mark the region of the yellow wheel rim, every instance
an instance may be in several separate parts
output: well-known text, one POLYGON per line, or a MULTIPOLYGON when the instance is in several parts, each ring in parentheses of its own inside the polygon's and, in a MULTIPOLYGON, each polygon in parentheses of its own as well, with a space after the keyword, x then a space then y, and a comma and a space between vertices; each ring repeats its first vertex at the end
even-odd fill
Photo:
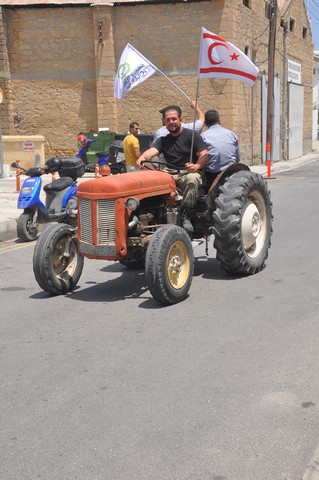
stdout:
POLYGON ((181 241, 176 241, 172 246, 168 254, 167 261, 167 269, 168 279, 172 287, 176 289, 180 289, 184 286, 186 282, 189 277, 190 268, 190 264, 188 252, 186 245, 181 241))

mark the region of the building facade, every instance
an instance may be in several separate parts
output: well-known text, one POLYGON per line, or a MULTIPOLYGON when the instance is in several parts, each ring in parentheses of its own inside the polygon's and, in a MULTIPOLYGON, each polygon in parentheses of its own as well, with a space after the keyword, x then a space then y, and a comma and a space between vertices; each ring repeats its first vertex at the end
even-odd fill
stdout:
POLYGON ((319 110, 319 51, 314 51, 314 57, 313 80, 313 140, 318 140, 319 138, 319 118, 318 114, 319 110))
MULTIPOLYGON (((130 43, 183 91, 190 98, 195 99, 197 88, 197 76, 201 27, 218 34, 244 51, 259 68, 260 74, 253 88, 237 80, 223 79, 201 79, 199 83, 199 103, 203 110, 216 108, 220 111, 223 125, 235 131, 239 138, 243 161, 249 165, 263 161, 265 149, 265 110, 267 90, 269 27, 269 5, 259 0, 174 0, 123 0, 110 3, 70 0, 54 3, 44 0, 0 0, 0 86, 4 93, 4 99, 0 106, 0 122, 3 135, 44 135, 46 154, 68 155, 75 152, 77 132, 106 128, 119 133, 126 132, 130 121, 138 121, 143 132, 154 132, 161 124, 159 109, 168 104, 180 104, 184 121, 193 121, 193 115, 187 99, 159 72, 131 91, 121 100, 115 99, 113 94, 114 78, 120 56, 126 44, 130 43)), ((303 100, 302 123, 297 127, 302 139, 302 154, 312 149, 312 94, 313 50, 310 27, 303 0, 278 0, 275 60, 275 112, 273 161, 294 156, 289 146, 290 131, 289 116, 293 105, 288 104, 296 92, 290 92, 290 84, 295 85, 303 100), (299 77, 294 81, 289 78, 288 65, 299 67, 299 77)))

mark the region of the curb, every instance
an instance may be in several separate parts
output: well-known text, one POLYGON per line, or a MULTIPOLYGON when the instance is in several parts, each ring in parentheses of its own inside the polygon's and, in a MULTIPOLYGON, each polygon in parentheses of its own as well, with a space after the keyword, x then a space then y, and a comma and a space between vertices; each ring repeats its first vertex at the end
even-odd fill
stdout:
MULTIPOLYGON (((0 221, 0 242, 8 241, 9 240, 18 239, 17 232, 17 219, 10 219, 6 221, 0 221)), ((39 234, 43 232, 51 223, 47 223, 45 224, 40 224, 39 227, 38 232, 39 234)))
POLYGON ((0 221, 0 242, 8 240, 10 240, 17 237, 17 221, 16 219, 12 219, 10 220, 4 221, 0 221))

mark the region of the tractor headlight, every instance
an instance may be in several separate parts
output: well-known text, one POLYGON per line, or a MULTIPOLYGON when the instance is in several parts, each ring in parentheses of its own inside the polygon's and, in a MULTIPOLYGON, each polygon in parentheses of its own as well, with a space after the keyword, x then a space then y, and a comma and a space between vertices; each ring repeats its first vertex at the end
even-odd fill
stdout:
POLYGON ((125 203, 125 207, 132 211, 135 211, 140 205, 140 204, 139 200, 134 197, 129 197, 125 203))
POLYGON ((75 210, 77 207, 77 198, 75 197, 70 197, 67 202, 68 207, 72 210, 75 210))

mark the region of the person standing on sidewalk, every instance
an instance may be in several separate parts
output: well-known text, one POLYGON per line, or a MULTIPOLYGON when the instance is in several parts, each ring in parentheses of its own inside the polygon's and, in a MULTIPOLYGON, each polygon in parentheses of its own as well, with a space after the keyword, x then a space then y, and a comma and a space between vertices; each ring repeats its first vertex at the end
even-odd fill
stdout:
POLYGON ((138 122, 132 122, 129 127, 129 134, 124 138, 123 143, 123 149, 128 172, 138 170, 136 163, 137 160, 140 156, 140 144, 138 139, 138 135, 140 131, 138 122))

